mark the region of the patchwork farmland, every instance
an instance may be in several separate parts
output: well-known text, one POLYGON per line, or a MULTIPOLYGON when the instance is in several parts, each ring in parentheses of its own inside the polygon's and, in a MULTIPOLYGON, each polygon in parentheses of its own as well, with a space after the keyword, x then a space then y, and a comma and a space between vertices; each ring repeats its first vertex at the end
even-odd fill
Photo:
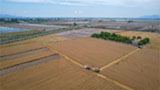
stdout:
POLYGON ((99 90, 100 87, 102 89, 100 90, 113 89, 123 90, 121 87, 117 86, 112 83, 102 79, 102 78, 97 77, 96 75, 89 72, 77 66, 72 63, 67 61, 66 59, 62 58, 63 59, 58 59, 54 61, 50 61, 50 62, 35 66, 32 67, 24 70, 22 71, 16 72, 12 74, 5 76, 2 78, 0 78, 0 81, 4 83, 0 84, 2 85, 1 89, 9 90, 13 88, 17 90, 27 89, 32 90, 40 90, 38 89, 45 90, 54 90, 52 89, 61 90, 59 89, 64 90, 73 89, 79 90, 83 89, 92 90, 92 89, 99 90), (18 85, 19 85, 19 87, 15 87, 18 85), (27 83, 27 85, 24 84, 27 83), (20 82, 22 83, 19 83, 20 82), (6 84, 7 83, 9 84, 6 84))
POLYGON ((131 31, 100 29, 84 28, 84 33, 82 29, 74 30, 57 33, 43 36, 21 41, 0 45, 0 90, 156 90, 160 89, 159 84, 160 84, 159 69, 159 49, 158 49, 160 45, 159 40, 158 33, 151 33, 131 31), (109 40, 104 40, 95 38, 91 38, 90 35, 94 33, 100 33, 101 31, 108 32, 116 33, 121 35, 130 37, 135 36, 149 37, 152 41, 150 43, 141 48, 128 44, 126 44, 109 40), (99 69, 99 72, 95 72, 91 69, 95 68, 95 67, 99 69), (84 69, 84 65, 89 66, 90 69, 84 69))

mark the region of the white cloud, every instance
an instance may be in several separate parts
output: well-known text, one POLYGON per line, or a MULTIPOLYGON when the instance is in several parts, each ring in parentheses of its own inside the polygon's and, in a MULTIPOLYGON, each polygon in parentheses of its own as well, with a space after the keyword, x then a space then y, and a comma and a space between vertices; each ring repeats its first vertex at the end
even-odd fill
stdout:
POLYGON ((52 3, 64 5, 75 5, 82 6, 97 5, 108 5, 121 6, 125 6, 129 7, 127 6, 131 7, 129 6, 134 7, 155 7, 160 8, 159 4, 160 2, 160 0, 9 0, 7 1, 20 2, 24 2, 39 3, 52 3))

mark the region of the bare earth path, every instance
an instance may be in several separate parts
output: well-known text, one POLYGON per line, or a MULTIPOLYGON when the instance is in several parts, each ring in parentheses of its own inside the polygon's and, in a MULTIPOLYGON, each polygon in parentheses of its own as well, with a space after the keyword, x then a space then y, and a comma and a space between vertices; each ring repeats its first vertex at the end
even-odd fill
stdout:
POLYGON ((14 72, 25 69, 26 68, 28 68, 39 64, 44 63, 48 61, 57 59, 61 57, 59 54, 53 54, 53 55, 41 58, 41 59, 34 60, 29 62, 25 62, 18 65, 13 66, 6 69, 0 71, 0 77, 14 72))
POLYGON ((137 49, 125 55, 120 57, 112 62, 100 68, 100 70, 103 70, 108 67, 112 66, 112 65, 117 63, 121 61, 122 59, 123 61, 125 57, 126 58, 134 53, 135 53, 140 50, 138 47, 137 49))
POLYGON ((117 85, 128 90, 136 90, 128 86, 117 81, 109 78, 110 77, 107 77, 102 74, 97 73, 99 74, 96 75, 104 79, 117 85))
MULTIPOLYGON (((125 89, 130 90, 136 90, 126 85, 112 79, 103 75, 103 74, 98 73, 97 76, 102 78, 117 85, 125 89)), ((83 65, 76 61, 67 56, 60 52, 54 49, 47 45, 44 46, 48 47, 51 51, 58 53, 71 62, 75 64, 80 67, 83 67, 83 65)), ((137 49, 136 48, 136 50, 137 50, 137 49)))

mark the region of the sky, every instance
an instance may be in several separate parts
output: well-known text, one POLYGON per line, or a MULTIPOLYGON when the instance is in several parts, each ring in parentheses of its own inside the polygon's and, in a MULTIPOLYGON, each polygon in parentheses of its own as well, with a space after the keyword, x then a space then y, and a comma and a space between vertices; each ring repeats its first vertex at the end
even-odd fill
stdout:
POLYGON ((160 0, 0 0, 0 14, 6 14, 19 16, 34 17, 138 17, 146 15, 153 15, 157 14, 160 15, 160 0))

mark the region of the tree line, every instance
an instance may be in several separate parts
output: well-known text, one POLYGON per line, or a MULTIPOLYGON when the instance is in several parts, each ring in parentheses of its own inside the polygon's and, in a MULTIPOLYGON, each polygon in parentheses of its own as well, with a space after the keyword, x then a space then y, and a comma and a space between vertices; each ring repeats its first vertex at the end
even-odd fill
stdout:
POLYGON ((119 35, 114 33, 102 32, 99 34, 95 33, 90 36, 92 37, 99 38, 107 40, 111 40, 120 42, 129 43, 131 44, 132 43, 132 39, 131 39, 128 37, 119 35))
POLYGON ((141 36, 136 36, 138 37, 134 36, 131 38, 124 36, 119 35, 114 33, 102 32, 101 33, 97 34, 99 33, 95 33, 91 35, 91 37, 104 39, 105 40, 111 40, 125 43, 132 44, 132 40, 133 41, 136 39, 141 39, 138 43, 137 41, 137 45, 142 46, 140 45, 144 45, 148 43, 149 43, 150 39, 148 38, 144 38, 143 40, 141 36))

